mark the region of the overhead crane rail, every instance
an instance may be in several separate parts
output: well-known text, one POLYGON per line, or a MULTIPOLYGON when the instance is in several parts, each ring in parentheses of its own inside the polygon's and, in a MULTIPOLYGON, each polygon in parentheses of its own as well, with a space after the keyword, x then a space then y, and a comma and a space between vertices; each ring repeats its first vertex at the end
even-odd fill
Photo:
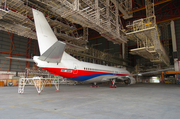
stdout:
POLYGON ((151 62, 163 63, 168 66, 170 61, 167 55, 165 50, 162 45, 160 41, 160 39, 157 26, 156 23, 156 18, 155 16, 151 16, 146 18, 133 21, 133 24, 127 26, 128 29, 126 34, 128 39, 132 40, 136 42, 137 42, 137 47, 136 49, 132 49, 131 48, 130 53, 134 55, 139 55, 147 59, 150 59, 151 62))

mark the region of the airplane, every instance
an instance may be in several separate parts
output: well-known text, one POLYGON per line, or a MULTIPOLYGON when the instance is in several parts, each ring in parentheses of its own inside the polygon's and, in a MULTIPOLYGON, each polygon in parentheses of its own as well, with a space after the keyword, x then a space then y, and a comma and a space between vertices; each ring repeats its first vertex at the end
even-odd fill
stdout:
POLYGON ((136 82, 135 78, 126 70, 121 68, 118 68, 107 66, 96 64, 80 61, 76 59, 64 51, 65 49, 66 43, 59 41, 58 40, 42 12, 38 11, 39 10, 32 9, 35 25, 38 42, 40 51, 40 56, 34 56, 33 59, 19 58, 7 57, 7 58, 19 60, 35 62, 37 66, 41 68, 46 70, 55 75, 62 76, 63 78, 67 78, 71 80, 78 81, 82 81, 94 84, 91 87, 97 88, 97 83, 111 81, 111 86, 108 88, 116 88, 116 81, 121 81, 128 85, 129 84, 135 84, 136 82))

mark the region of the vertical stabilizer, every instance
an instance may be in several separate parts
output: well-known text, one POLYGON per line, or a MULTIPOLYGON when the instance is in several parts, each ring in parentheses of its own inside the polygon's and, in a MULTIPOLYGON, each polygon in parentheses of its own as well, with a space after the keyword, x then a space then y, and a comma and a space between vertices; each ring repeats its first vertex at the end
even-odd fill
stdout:
POLYGON ((55 35, 47 21, 42 12, 38 11, 39 10, 32 9, 34 19, 36 31, 38 42, 39 43, 40 55, 41 55, 45 52, 54 44, 56 44, 54 43, 58 41, 58 40, 55 35))

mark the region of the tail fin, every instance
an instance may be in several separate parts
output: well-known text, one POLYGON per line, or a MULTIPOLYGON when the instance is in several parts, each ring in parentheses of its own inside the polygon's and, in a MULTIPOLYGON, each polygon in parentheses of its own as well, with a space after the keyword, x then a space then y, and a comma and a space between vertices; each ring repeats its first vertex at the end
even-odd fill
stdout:
POLYGON ((48 23, 42 12, 38 11, 34 9, 32 9, 33 13, 37 36, 39 45, 40 53, 41 56, 39 58, 40 60, 45 61, 52 63, 58 63, 60 62, 63 55, 66 43, 59 41, 58 40, 55 35, 48 23))
POLYGON ((47 21, 42 12, 38 11, 39 10, 32 9, 34 19, 36 30, 37 37, 39 45, 40 52, 40 56, 41 55, 47 51, 53 44, 56 44, 54 43, 58 41, 58 40, 55 35, 47 21))

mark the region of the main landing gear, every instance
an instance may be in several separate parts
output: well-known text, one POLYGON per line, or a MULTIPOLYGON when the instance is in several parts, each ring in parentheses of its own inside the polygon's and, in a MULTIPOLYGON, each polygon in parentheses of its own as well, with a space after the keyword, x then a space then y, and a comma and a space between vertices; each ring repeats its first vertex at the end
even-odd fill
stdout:
POLYGON ((114 79, 112 79, 111 82, 111 86, 108 87, 111 88, 117 88, 117 86, 115 84, 116 80, 114 79))
POLYGON ((96 82, 95 81, 92 85, 92 86, 89 87, 94 88, 98 88, 99 86, 98 87, 96 82))

